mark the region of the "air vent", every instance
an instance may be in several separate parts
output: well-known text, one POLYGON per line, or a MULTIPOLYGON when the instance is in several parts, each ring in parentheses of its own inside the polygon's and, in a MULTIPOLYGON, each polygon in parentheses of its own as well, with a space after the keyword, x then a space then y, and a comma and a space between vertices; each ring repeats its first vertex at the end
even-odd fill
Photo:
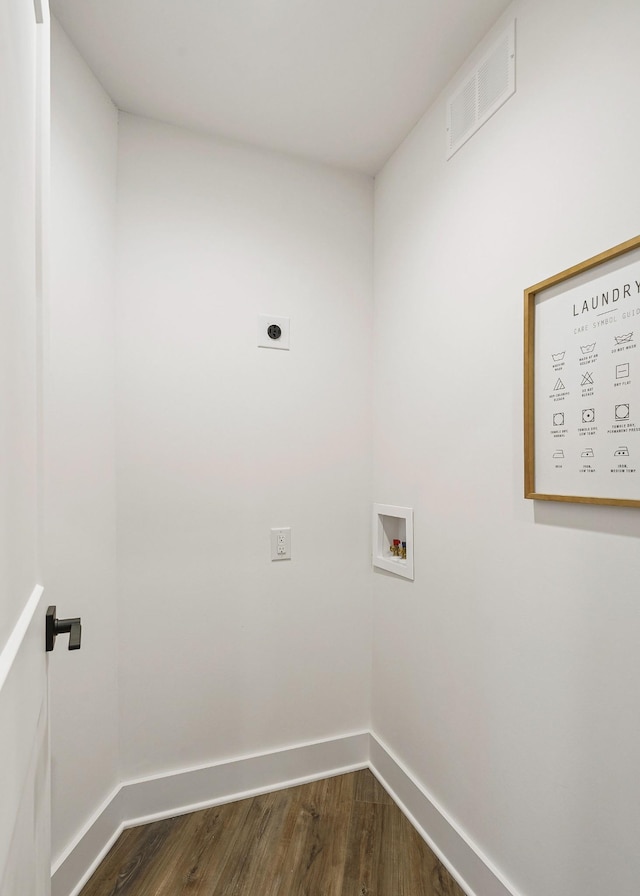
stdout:
POLYGON ((506 101, 515 91, 515 20, 485 54, 472 72, 468 74, 447 102, 447 159, 451 158, 455 153, 506 101))

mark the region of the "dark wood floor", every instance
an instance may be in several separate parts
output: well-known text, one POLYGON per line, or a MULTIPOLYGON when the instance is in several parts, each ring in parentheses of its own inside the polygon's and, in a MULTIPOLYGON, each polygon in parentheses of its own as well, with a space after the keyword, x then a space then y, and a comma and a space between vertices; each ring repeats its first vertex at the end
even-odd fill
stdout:
POLYGON ((292 896, 465 896, 459 887, 369 771, 364 770, 125 830, 82 892, 81 896, 292 896))

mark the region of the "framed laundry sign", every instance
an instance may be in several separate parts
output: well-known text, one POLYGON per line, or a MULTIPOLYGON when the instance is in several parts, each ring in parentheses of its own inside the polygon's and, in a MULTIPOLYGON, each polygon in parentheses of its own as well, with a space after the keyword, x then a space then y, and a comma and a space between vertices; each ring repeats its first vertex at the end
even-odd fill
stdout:
POLYGON ((640 506, 640 235, 549 278, 525 290, 524 387, 525 498, 568 502, 640 506))

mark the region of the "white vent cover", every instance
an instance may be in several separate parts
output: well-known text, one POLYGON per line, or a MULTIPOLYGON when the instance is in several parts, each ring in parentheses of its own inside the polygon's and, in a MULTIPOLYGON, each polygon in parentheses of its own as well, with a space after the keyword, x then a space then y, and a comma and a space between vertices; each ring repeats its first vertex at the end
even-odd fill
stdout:
POLYGON ((515 22, 514 20, 482 58, 473 71, 464 78, 461 85, 447 101, 447 159, 451 158, 454 154, 506 101, 515 91, 515 22))

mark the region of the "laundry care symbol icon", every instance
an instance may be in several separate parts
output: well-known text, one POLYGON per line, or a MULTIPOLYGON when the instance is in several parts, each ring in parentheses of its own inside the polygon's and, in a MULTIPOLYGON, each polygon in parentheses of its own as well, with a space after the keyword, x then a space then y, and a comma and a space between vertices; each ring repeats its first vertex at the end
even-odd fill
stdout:
POLYGON ((629 333, 613 337, 617 345, 633 342, 633 331, 629 332, 629 333))
POLYGON ((563 412, 553 414, 553 426, 557 427, 559 426, 563 426, 565 421, 565 416, 563 412))
POLYGON ((595 420, 595 409, 591 408, 582 410, 582 423, 593 423, 595 420))
POLYGON ((616 379, 623 379, 629 377, 630 367, 629 363, 624 363, 616 365, 616 379))
POLYGON ((564 390, 565 388, 564 384, 560 378, 558 378, 555 385, 554 386, 554 391, 564 390))
POLYGON ((628 403, 623 403, 615 406, 615 419, 621 421, 625 421, 629 420, 630 414, 630 407, 628 403))
POLYGON ((581 383, 582 386, 589 385, 593 385, 594 383, 593 377, 591 373, 587 372, 583 375, 581 383))

